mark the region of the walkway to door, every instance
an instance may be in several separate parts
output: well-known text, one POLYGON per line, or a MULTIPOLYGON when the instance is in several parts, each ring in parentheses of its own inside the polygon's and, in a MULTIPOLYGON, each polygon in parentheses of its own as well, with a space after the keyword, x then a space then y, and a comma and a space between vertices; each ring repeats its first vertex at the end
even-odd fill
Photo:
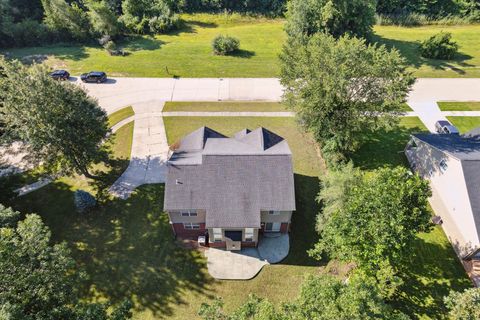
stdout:
POLYGON ((289 248, 289 234, 267 234, 259 241, 258 248, 245 248, 239 251, 228 251, 224 249, 209 248, 204 252, 207 259, 207 267, 211 276, 217 279, 234 280, 246 280, 251 279, 257 275, 265 265, 278 263, 284 259, 288 254, 289 248))

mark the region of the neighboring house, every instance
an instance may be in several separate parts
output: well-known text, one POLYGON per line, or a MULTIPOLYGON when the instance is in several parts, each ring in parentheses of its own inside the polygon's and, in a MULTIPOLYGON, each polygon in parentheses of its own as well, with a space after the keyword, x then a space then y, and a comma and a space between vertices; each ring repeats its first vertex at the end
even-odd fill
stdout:
POLYGON ((295 209, 294 180, 291 152, 287 142, 279 136, 261 127, 253 131, 245 129, 229 138, 207 127, 203 127, 186 136, 176 145, 172 147, 173 153, 167 164, 164 209, 168 213, 174 234, 184 238, 191 238, 208 233, 210 246, 239 250, 243 246, 257 246, 260 232, 288 232, 292 213, 295 209))
POLYGON ((430 202, 435 212, 441 219, 442 226, 459 257, 463 260, 467 270, 475 281, 480 280, 480 127, 464 135, 440 134, 413 134, 407 146, 405 152, 412 168, 425 178, 429 180, 433 194, 430 202))

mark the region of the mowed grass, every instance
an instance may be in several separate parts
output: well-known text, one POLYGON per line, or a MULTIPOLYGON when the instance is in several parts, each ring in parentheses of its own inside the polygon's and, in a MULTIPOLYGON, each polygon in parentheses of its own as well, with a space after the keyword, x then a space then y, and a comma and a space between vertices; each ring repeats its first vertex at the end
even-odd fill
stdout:
POLYGON ((123 120, 128 118, 134 115, 135 114, 133 108, 130 106, 127 107, 119 110, 113 113, 108 116, 108 121, 109 127, 111 127, 123 120))
POLYGON ((480 111, 480 102, 463 102, 445 101, 441 101, 437 103, 441 111, 480 111))
POLYGON ((193 111, 216 112, 224 111, 225 112, 283 112, 288 111, 285 106, 277 102, 249 102, 227 101, 222 101, 220 102, 166 102, 163 110, 164 112, 181 111, 193 111))
POLYGON ((455 126, 459 129, 460 133, 465 133, 478 127, 480 127, 480 117, 460 116, 450 116, 446 118, 455 126))
MULTIPOLYGON (((93 70, 99 70, 107 72, 109 76, 152 77, 278 77, 280 69, 278 57, 286 37, 284 30, 285 20, 248 17, 229 15, 194 14, 182 16, 184 27, 167 35, 135 37, 117 44, 130 54, 126 56, 111 56, 99 45, 75 46, 57 46, 11 49, 3 50, 18 58, 38 54, 48 56, 46 63, 53 68, 66 68, 74 75, 93 70), (216 56, 212 54, 211 43, 214 37, 219 34, 226 34, 239 38, 241 50, 230 56, 216 56)), ((375 35, 374 41, 398 49, 405 58, 410 70, 418 77, 480 77, 480 25, 464 25, 460 26, 436 26, 414 27, 374 26, 375 35), (459 55, 452 61, 424 59, 419 54, 417 43, 441 31, 451 32, 460 46, 459 55)))
MULTIPOLYGON (((414 319, 445 319, 446 310, 442 299, 452 290, 460 290, 471 287, 471 283, 446 236, 440 227, 436 227, 429 233, 419 233, 402 268, 404 284, 401 288, 399 296, 393 301, 394 306, 405 312, 414 319)), ((408 163, 404 154, 404 149, 412 133, 427 131, 418 117, 405 117, 400 120, 399 126, 388 131, 380 131, 376 133, 365 135, 364 143, 358 151, 351 156, 355 165, 365 170, 371 170, 383 167, 391 167, 400 165, 407 166, 408 163)))
POLYGON ((480 77, 480 25, 442 26, 430 26, 417 27, 374 26, 375 36, 373 40, 388 46, 397 48, 404 57, 411 70, 415 72, 415 76, 420 77, 432 78, 439 77, 480 77), (422 58, 419 53, 418 48, 419 42, 441 31, 452 33, 452 39, 458 43, 459 47, 459 54, 452 60, 437 60, 422 58))
MULTIPOLYGON (((289 256, 281 264, 265 267, 258 276, 249 281, 217 281, 208 275, 203 254, 195 250, 183 249, 174 241, 167 215, 163 213, 163 203, 164 185, 141 186, 128 201, 105 198, 97 209, 87 215, 78 215, 73 208, 73 191, 80 188, 98 195, 107 185, 79 177, 62 178, 44 188, 9 203, 22 212, 38 212, 51 229, 54 241, 66 241, 69 246, 78 265, 84 269, 88 277, 82 284, 81 288, 85 299, 100 301, 107 299, 117 304, 127 296, 135 301, 134 319, 195 319, 202 302, 209 302, 216 296, 223 297, 229 311, 243 303, 250 292, 278 303, 295 299, 306 274, 318 272, 321 264, 308 257, 306 251, 313 246, 318 237, 314 229, 316 214, 320 209, 315 201, 319 186, 318 177, 324 172, 314 144, 309 136, 298 130, 293 119, 277 118, 180 118, 165 118, 169 142, 175 141, 202 125, 207 125, 226 134, 231 134, 245 127, 265 126, 283 136, 290 142, 294 156, 297 209, 293 219, 292 232, 292 246, 289 256)), ((124 144, 133 127, 131 123, 119 129, 112 146, 115 158, 123 159, 128 153, 124 144)), ((117 178, 122 172, 116 172, 117 178)))

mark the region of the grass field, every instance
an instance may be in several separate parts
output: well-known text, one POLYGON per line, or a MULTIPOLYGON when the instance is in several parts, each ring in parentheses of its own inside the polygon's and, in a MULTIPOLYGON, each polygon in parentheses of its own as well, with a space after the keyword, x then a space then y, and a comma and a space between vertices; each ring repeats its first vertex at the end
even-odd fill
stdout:
POLYGON ((453 124, 453 125, 457 127, 462 134, 467 132, 478 127, 480 127, 480 117, 454 116, 450 116, 446 118, 453 124))
POLYGON ((124 108, 117 111, 113 113, 108 116, 108 121, 109 127, 111 127, 123 120, 130 117, 134 115, 134 111, 132 107, 130 106, 125 108, 124 108))
POLYGON ((441 102, 443 101, 437 102, 437 103, 441 111, 480 111, 480 102, 449 102, 441 102))
MULTIPOLYGON (((104 70, 111 76, 162 77, 277 77, 279 73, 278 55, 285 39, 284 21, 279 19, 252 18, 235 15, 220 15, 196 14, 194 15, 181 15, 185 22, 184 28, 168 35, 138 37, 118 44, 126 51, 131 53, 127 56, 111 56, 100 46, 59 46, 13 49, 5 50, 15 57, 22 57, 39 54, 48 56, 47 64, 54 68, 66 68, 74 75, 93 70, 104 70), (217 34, 227 34, 239 38, 241 42, 241 50, 232 56, 213 56, 211 48, 211 41, 217 34)), ((410 27, 375 26, 375 41, 398 48, 417 77, 480 77, 480 25, 466 25, 464 26, 442 26, 410 27), (453 38, 460 46, 460 53, 453 61, 433 60, 420 58, 416 43, 442 30, 453 33, 453 38)))
MULTIPOLYGON (((317 152, 316 146, 310 137, 299 130, 293 118, 280 118, 168 117, 164 119, 169 144, 174 143, 186 134, 204 125, 228 135, 245 128, 266 127, 284 137, 289 143, 293 154, 297 208, 292 221, 292 246, 289 256, 281 264, 265 267, 255 279, 247 281, 218 281, 211 278, 206 271, 206 261, 199 251, 181 249, 173 239, 167 216, 162 213, 164 185, 152 185, 139 188, 130 199, 124 201, 105 198, 99 208, 86 216, 78 216, 73 207, 73 191, 80 188, 96 193, 101 192, 122 172, 114 169, 105 173, 105 181, 100 184, 78 177, 60 179, 48 186, 10 203, 21 212, 38 212, 51 229, 54 241, 66 241, 80 267, 84 268, 88 277, 81 286, 85 299, 102 300, 107 298, 115 303, 127 296, 132 297, 136 304, 134 319, 194 319, 201 303, 212 300, 216 295, 224 298, 226 310, 230 310, 244 302, 248 293, 253 293, 277 303, 294 299, 306 273, 322 272, 325 262, 320 263, 311 259, 305 252, 315 243, 317 236, 314 228, 316 215, 320 209, 315 199, 319 189, 319 178, 325 171, 317 152)), ((395 305, 411 315, 424 319, 437 319, 443 311, 442 297, 451 289, 461 289, 469 283, 441 229, 435 229, 432 233, 419 235, 406 266, 409 271, 405 279, 405 285, 395 305)), ((366 138, 364 148, 356 156, 356 163, 367 169, 388 165, 403 164, 403 156, 397 151, 409 140, 406 132, 422 130, 422 126, 418 118, 404 118, 399 128, 387 133, 382 133, 366 138), (378 159, 382 152, 388 155, 378 159)), ((112 144, 113 156, 118 168, 125 168, 130 151, 133 122, 119 129, 112 144)))
POLYGON ((221 111, 230 112, 262 112, 289 111, 282 104, 275 102, 245 102, 225 101, 220 102, 166 102, 163 110, 164 112, 175 111, 194 111, 217 112, 221 111))

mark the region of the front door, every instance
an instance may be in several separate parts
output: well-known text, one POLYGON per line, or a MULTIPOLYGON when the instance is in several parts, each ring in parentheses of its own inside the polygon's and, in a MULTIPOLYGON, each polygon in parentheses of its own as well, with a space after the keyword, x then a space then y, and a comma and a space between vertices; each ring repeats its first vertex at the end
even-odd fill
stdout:
POLYGON ((265 231, 268 232, 278 232, 280 231, 281 223, 277 222, 272 222, 274 223, 266 223, 265 227, 265 231))

